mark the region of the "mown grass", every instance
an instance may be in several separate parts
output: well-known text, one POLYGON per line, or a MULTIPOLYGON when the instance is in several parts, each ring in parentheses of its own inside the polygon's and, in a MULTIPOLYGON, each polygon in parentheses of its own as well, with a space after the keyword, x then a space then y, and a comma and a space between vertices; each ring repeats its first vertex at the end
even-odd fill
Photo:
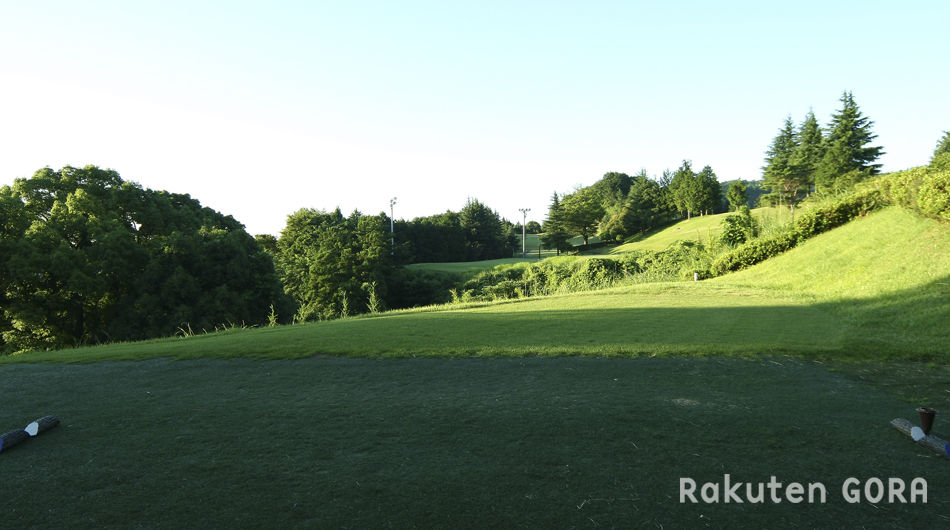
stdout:
POLYGON ((890 418, 911 416, 913 407, 886 393, 801 360, 773 357, 756 361, 716 358, 614 359, 426 359, 380 360, 323 358, 277 361, 231 360, 108 362, 77 366, 24 364, 3 367, 5 396, 0 425, 17 427, 43 414, 56 413, 63 425, 0 454, 5 487, 0 502, 5 527, 71 527, 415 528, 682 527, 688 526, 765 527, 867 526, 941 527, 949 516, 947 463, 888 427, 890 418), (735 481, 822 482, 829 490, 826 504, 679 504, 679 477, 721 482, 725 473, 735 481), (840 489, 846 477, 926 478, 929 504, 845 504, 840 489))
MULTIPOLYGON (((380 357, 574 355, 728 355, 795 354, 806 358, 945 361, 950 339, 950 233, 945 226, 893 207, 815 238, 781 256, 749 270, 702 282, 648 283, 605 290, 494 303, 428 308, 295 326, 242 330, 183 338, 24 354, 22 360, 47 361, 135 360, 167 356, 179 358, 300 357, 323 354, 380 357)), ((0 359, 0 363, 17 361, 16 357, 0 359)))
POLYGON ((947 460, 918 447, 887 425, 893 417, 913 418, 917 404, 950 411, 950 287, 950 229, 896 209, 887 209, 805 242, 784 255, 747 270, 708 281, 636 285, 553 297, 419 309, 312 324, 247 330, 0 358, 4 397, 0 428, 13 429, 47 413, 63 417, 63 426, 0 455, 1 476, 19 478, 0 497, 5 526, 109 526, 384 527, 776 526, 940 527, 950 518, 947 460), (764 504, 680 505, 677 480, 720 481, 726 472, 739 481, 823 482, 829 490, 826 505, 764 504), (927 478, 930 501, 925 505, 844 503, 841 482, 849 477, 927 478))

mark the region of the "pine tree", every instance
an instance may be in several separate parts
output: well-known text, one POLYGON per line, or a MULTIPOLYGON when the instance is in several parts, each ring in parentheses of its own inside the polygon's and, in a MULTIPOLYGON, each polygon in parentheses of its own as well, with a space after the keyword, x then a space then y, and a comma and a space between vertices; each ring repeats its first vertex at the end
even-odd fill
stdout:
POLYGON ((873 121, 863 115, 855 102, 851 92, 846 91, 841 96, 842 108, 834 114, 828 128, 828 135, 825 141, 826 149, 815 173, 816 190, 824 192, 846 189, 859 180, 879 172, 881 165, 874 163, 884 152, 881 146, 868 146, 878 136, 872 132, 873 121))
POLYGON ((569 246, 568 240, 571 236, 564 227, 562 220, 563 214, 558 194, 554 191, 547 218, 543 223, 543 227, 544 232, 540 237, 543 246, 548 249, 555 249, 558 255, 569 246))
POLYGON ((700 208, 706 213, 714 213, 721 203, 722 197, 722 191, 718 180, 710 165, 706 165, 697 176, 697 183, 700 190, 700 208))
POLYGON ((812 110, 809 111, 799 129, 797 149, 794 154, 793 163, 797 170, 803 172, 803 183, 809 191, 815 184, 815 175, 824 153, 824 140, 820 126, 812 110))
POLYGON ((790 116, 787 116, 783 125, 767 151, 765 160, 766 164, 763 168, 763 185, 771 190, 772 194, 777 196, 780 202, 788 202, 793 205, 800 184, 801 176, 800 171, 794 165, 794 157, 799 145, 793 121, 790 116))

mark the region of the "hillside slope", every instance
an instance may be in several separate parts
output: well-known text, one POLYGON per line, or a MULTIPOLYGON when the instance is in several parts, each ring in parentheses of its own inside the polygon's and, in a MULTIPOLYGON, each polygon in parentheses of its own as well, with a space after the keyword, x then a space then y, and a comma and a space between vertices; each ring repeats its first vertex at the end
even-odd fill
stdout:
POLYGON ((950 308, 950 228, 892 207, 817 237, 783 255, 745 271, 702 282, 639 284, 607 290, 472 306, 446 306, 294 326, 241 330, 173 339, 21 355, 20 360, 81 361, 99 359, 139 359, 153 357, 303 357, 322 354, 391 357, 436 356, 601 355, 751 355, 783 353, 830 358, 933 359, 948 353, 950 308))
POLYGON ((925 355, 950 352, 950 268, 950 226, 917 216, 904 209, 891 207, 809 240, 792 250, 749 269, 709 281, 710 284, 784 292, 819 305, 829 306, 847 319, 846 343, 849 349, 867 352, 890 352, 893 356, 910 351, 925 355))
MULTIPOLYGON (((698 216, 687 220, 683 220, 666 227, 643 235, 631 241, 610 249, 611 254, 623 253, 638 250, 663 250, 676 241, 688 240, 695 241, 708 241, 720 233, 722 220, 731 213, 723 213, 714 215, 698 216)), ((762 223, 769 224, 782 223, 790 220, 791 216, 787 208, 778 208, 764 207, 752 210, 752 215, 762 223)))

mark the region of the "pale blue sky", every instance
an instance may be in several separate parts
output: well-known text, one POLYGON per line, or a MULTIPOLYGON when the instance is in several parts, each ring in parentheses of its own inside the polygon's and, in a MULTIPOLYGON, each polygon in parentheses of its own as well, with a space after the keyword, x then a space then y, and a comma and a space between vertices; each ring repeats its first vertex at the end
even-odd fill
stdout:
POLYGON ((519 207, 533 208, 528 219, 542 220, 551 194, 594 182, 607 171, 660 173, 690 158, 696 167, 711 164, 720 180, 759 178, 763 153, 788 113, 798 122, 811 107, 825 125, 844 90, 851 90, 864 113, 874 121, 885 171, 925 164, 943 130, 950 130, 950 75, 946 55, 950 2, 798 2, 772 6, 764 2, 417 2, 105 2, 0 2, 0 186, 45 166, 97 164, 148 187, 186 193, 246 224, 251 233, 280 233, 287 215, 302 207, 379 213, 397 196, 396 217, 405 218, 461 209, 467 197, 476 197, 509 219, 520 221, 519 207))

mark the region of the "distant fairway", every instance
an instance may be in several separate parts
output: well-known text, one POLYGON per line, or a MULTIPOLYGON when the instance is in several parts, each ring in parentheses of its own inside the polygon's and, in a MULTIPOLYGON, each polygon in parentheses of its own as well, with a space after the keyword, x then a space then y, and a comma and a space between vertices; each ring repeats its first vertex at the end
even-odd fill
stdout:
POLYGON ((140 522, 143 526, 216 526, 230 521, 245 526, 410 527, 687 526, 792 526, 941 527, 950 516, 944 494, 950 487, 945 461, 888 427, 894 416, 915 420, 914 407, 925 404, 949 411, 950 232, 945 225, 890 207, 807 241, 789 252, 741 272, 706 281, 630 285, 607 290, 502 302, 432 307, 310 324, 243 330, 0 358, 5 398, 0 425, 12 429, 47 413, 62 416, 63 426, 0 455, 4 477, 28 477, 0 497, 6 525, 94 527, 140 522), (829 490, 826 504, 679 504, 678 477, 715 482, 728 473, 737 481, 821 481, 829 490), (844 503, 841 482, 851 477, 925 477, 931 491, 928 505, 844 503))

